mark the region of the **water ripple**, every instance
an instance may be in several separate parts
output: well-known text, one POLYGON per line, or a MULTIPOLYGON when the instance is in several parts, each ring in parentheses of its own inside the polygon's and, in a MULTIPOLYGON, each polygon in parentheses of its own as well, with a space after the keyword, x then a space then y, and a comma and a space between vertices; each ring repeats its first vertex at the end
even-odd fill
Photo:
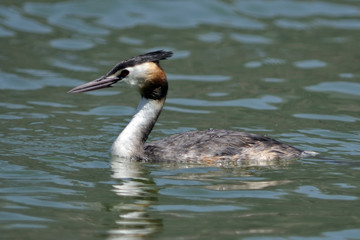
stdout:
POLYGON ((30 69, 16 69, 20 74, 7 73, 0 71, 0 89, 3 90, 23 90, 21 91, 40 89, 46 86, 64 86, 71 87, 82 84, 82 81, 63 76, 61 74, 53 72, 48 70, 30 69), (20 76, 25 75, 27 76, 20 76))
POLYGON ((320 27, 328 27, 340 29, 349 30, 356 30, 360 29, 360 20, 356 19, 339 19, 335 20, 323 19, 318 19, 313 22, 314 27, 315 26, 320 27))
POLYGON ((47 221, 52 221, 52 220, 45 218, 30 216, 24 214, 9 212, 1 211, 0 214, 0 221, 37 221, 44 221, 49 222, 47 221))
POLYGON ((318 60, 314 59, 312 60, 305 60, 294 62, 294 65, 299 68, 304 69, 309 69, 325 67, 327 64, 325 62, 318 60))
POLYGON ((253 16, 259 18, 265 18, 286 17, 295 18, 315 16, 321 15, 330 17, 351 16, 357 16, 360 14, 360 10, 350 5, 345 4, 333 3, 329 3, 322 1, 301 2, 299 1, 275 0, 271 1, 263 0, 254 0, 250 1, 236 1, 235 4, 236 8, 241 12, 247 15, 253 16))
POLYGON ((55 4, 33 3, 25 3, 25 11, 30 14, 46 17, 50 23, 77 32, 89 34, 108 34, 109 30, 96 26, 98 24, 112 28, 120 29, 133 27, 141 25, 154 25, 166 28, 184 28, 195 27, 201 24, 207 24, 248 29, 264 29, 265 25, 259 21, 237 14, 235 9, 231 6, 218 1, 209 1, 201 3, 191 0, 179 2, 174 1, 166 2, 153 2, 144 7, 144 1, 138 0, 127 2, 127 4, 123 4, 116 0, 106 1, 99 7, 97 1, 91 0, 80 2, 64 2, 55 4), (96 24, 91 25, 85 22, 85 18, 97 18, 96 24), (216 16, 216 18, 210 18, 207 16, 216 16), (118 5, 122 6, 118 8, 113 7, 118 5), (159 10, 163 14, 157 14, 159 10))
POLYGON ((153 207, 152 208, 157 211, 175 211, 188 212, 186 211, 195 212, 223 212, 228 211, 245 210, 246 208, 228 205, 221 205, 207 206, 187 205, 158 205, 153 207))
POLYGON ((50 42, 50 45, 55 48, 66 50, 86 50, 91 48, 94 47, 94 43, 88 40, 74 39, 55 39, 50 42))
POLYGON ((29 206, 48 207, 54 208, 73 209, 84 209, 85 205, 84 203, 80 202, 73 202, 75 203, 67 202, 68 203, 58 201, 58 199, 56 198, 52 198, 45 196, 27 196, 13 195, 15 196, 9 195, 7 195, 2 198, 4 199, 11 202, 15 203, 29 205, 29 206))
POLYGON ((239 42, 247 44, 268 44, 272 43, 272 39, 257 35, 244 34, 234 33, 232 35, 231 33, 231 38, 239 42))
POLYGON ((336 81, 338 82, 323 82, 316 85, 306 87, 304 88, 311 91, 326 92, 335 92, 353 95, 357 95, 360 96, 360 84, 355 82, 336 81))
POLYGON ((88 111, 71 111, 71 113, 73 113, 83 115, 87 115, 106 116, 127 116, 132 115, 135 111, 135 109, 131 107, 123 106, 119 106, 113 105, 115 106, 108 106, 98 107, 91 109, 88 111))
POLYGON ((21 104, 17 104, 5 102, 0 102, 0 107, 3 107, 9 109, 29 109, 33 108, 33 107, 21 104))
POLYGON ((322 120, 329 120, 347 122, 355 122, 360 120, 360 118, 350 116, 346 115, 333 115, 317 114, 303 113, 299 113, 297 114, 293 114, 294 117, 299 118, 309 119, 322 120))
POLYGON ((245 190, 239 191, 220 191, 212 190, 197 188, 169 188, 164 189, 160 190, 160 194, 171 196, 176 196, 182 198, 188 199, 205 200, 209 200, 219 198, 225 199, 250 198, 273 199, 278 199, 287 194, 283 192, 270 191, 264 190, 253 190, 249 191, 245 190))
POLYGON ((198 110, 185 108, 173 107, 169 106, 165 106, 164 109, 171 111, 179 112, 184 113, 202 114, 207 114, 212 112, 213 111, 203 110, 198 110))
MULTIPOLYGON (((309 129, 307 130, 299 130, 299 132, 302 132, 308 134, 312 134, 320 136, 324 138, 339 138, 352 139, 356 139, 359 135, 359 133, 347 133, 338 131, 334 131, 326 129, 309 129)), ((360 141, 360 140, 356 140, 359 141, 360 141)))
POLYGON ((57 108, 73 108, 76 106, 72 105, 64 104, 53 102, 45 101, 47 102, 39 101, 28 101, 29 104, 41 106, 47 106, 57 108))
POLYGON ((214 32, 208 32, 210 33, 203 34, 199 34, 198 37, 199 40, 205 42, 219 42, 223 39, 223 35, 222 33, 214 32))
POLYGON ((244 107, 252 109, 265 110, 274 110, 278 108, 269 104, 270 103, 281 103, 282 99, 275 96, 267 95, 260 98, 255 98, 241 99, 222 101, 209 101, 200 99, 178 98, 168 98, 167 102, 172 104, 188 106, 214 107, 225 107, 223 106, 232 107, 244 107))
POLYGON ((85 21, 87 18, 99 16, 98 12, 100 12, 102 8, 100 9, 97 4, 91 1, 86 1, 81 3, 75 2, 69 2, 53 3, 49 4, 45 3, 29 3, 29 2, 24 5, 24 10, 29 14, 46 17, 49 23, 56 26, 81 33, 91 35, 104 35, 109 33, 109 30, 99 27, 93 26, 85 21))
POLYGON ((9 73, 4 72, 0 71, 0 89, 3 90, 27 90, 40 89, 42 86, 42 84, 38 82, 33 81, 29 81, 28 79, 21 77, 15 74, 9 73))
POLYGON ((308 28, 309 26, 309 24, 300 21, 285 19, 278 19, 274 21, 274 24, 278 27, 287 29, 298 30, 303 30, 308 28))
POLYGON ((48 26, 40 23, 30 18, 22 16, 22 14, 18 12, 15 8, 8 8, 0 7, 0 14, 3 18, 2 23, 8 27, 17 31, 29 32, 34 33, 42 34, 49 33, 53 30, 48 26))
POLYGON ((263 66, 264 65, 278 65, 285 64, 287 60, 275 58, 266 58, 259 61, 250 61, 245 63, 244 66, 247 68, 258 68, 263 66))
POLYGON ((231 78, 230 76, 216 75, 192 75, 174 74, 167 74, 168 78, 170 81, 177 80, 181 80, 181 81, 185 80, 199 82, 221 82, 230 80, 231 78))
POLYGON ((358 198, 354 196, 340 195, 335 195, 325 194, 320 191, 321 190, 316 187, 312 186, 301 186, 294 192, 304 194, 311 198, 323 199, 328 200, 349 200, 354 201, 352 200, 357 200, 358 198))

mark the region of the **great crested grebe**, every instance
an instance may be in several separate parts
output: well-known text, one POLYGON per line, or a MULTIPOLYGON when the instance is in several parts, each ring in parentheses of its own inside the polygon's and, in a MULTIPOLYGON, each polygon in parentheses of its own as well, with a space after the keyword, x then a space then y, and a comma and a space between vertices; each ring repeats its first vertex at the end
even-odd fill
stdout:
POLYGON ((156 122, 165 102, 168 89, 168 84, 165 72, 159 65, 159 61, 171 57, 173 53, 169 51, 160 50, 140 55, 118 63, 112 70, 105 75, 95 80, 76 87, 69 91, 69 93, 78 93, 90 91, 103 88, 110 87, 119 81, 125 82, 138 88, 141 98, 137 110, 135 114, 129 123, 119 135, 113 144, 111 150, 112 155, 125 158, 149 161, 236 161, 247 160, 268 161, 280 159, 293 159, 316 155, 316 153, 311 151, 304 151, 277 141, 268 137, 250 133, 246 133, 232 130, 216 130, 212 129, 208 130, 187 132, 170 136, 161 140, 145 143, 156 122))

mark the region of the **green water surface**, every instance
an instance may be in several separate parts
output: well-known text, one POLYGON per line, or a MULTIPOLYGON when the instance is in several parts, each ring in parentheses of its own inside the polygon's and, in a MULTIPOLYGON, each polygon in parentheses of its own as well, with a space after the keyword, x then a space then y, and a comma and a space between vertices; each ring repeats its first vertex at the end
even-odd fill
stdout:
POLYGON ((237 0, 233 1, 119 1, 72 0, 68 1, 2 1, 0 7, 0 239, 290 239, 360 239, 360 135, 360 84, 359 79, 360 3, 356 1, 237 0), (99 77, 123 59, 157 49, 174 50, 174 57, 161 63, 167 73, 170 87, 166 105, 151 135, 150 140, 194 129, 223 128, 264 134, 303 149, 320 152, 320 157, 256 164, 140 163, 110 158, 108 151, 113 141, 130 119, 136 108, 139 96, 133 88, 119 87, 83 94, 66 94, 69 89, 99 77))

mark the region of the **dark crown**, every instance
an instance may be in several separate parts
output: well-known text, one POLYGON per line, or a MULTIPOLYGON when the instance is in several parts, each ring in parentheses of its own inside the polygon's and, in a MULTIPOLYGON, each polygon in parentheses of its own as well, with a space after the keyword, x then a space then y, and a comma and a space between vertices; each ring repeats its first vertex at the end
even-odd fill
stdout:
POLYGON ((164 60, 171 57, 174 53, 170 51, 161 50, 157 50, 159 51, 155 51, 140 55, 131 58, 126 60, 122 61, 115 66, 107 75, 111 75, 116 72, 120 70, 128 67, 132 67, 139 64, 147 62, 157 62, 161 60, 164 60))

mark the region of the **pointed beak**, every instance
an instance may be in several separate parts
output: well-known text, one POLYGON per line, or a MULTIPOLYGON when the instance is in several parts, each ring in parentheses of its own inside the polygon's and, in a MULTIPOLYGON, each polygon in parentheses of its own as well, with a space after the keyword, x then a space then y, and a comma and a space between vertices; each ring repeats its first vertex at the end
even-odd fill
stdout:
POLYGON ((106 75, 102 77, 93 81, 83 84, 74 88, 67 92, 70 93, 79 93, 91 91, 104 88, 110 87, 117 82, 121 80, 120 78, 112 76, 106 76, 106 75))

